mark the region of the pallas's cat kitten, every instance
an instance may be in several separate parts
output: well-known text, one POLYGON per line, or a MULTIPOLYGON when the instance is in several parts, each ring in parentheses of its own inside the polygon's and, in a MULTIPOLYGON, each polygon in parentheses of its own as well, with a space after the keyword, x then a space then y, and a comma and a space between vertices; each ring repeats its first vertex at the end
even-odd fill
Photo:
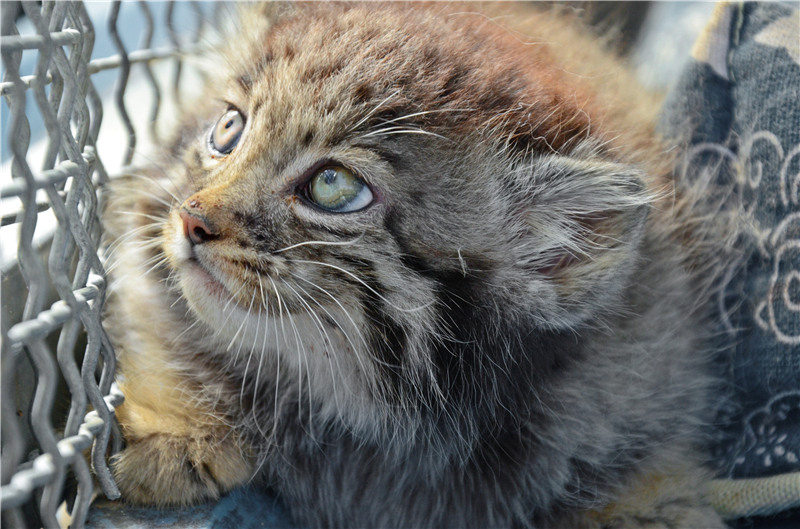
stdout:
POLYGON ((654 140, 651 120, 657 106, 643 100, 628 76, 589 39, 562 20, 510 6, 512 16, 476 13, 476 5, 315 5, 252 7, 213 64, 205 98, 185 117, 176 140, 145 178, 131 177, 114 185, 105 211, 112 244, 113 287, 108 321, 120 354, 120 383, 127 400, 117 412, 127 444, 113 464, 124 496, 132 502, 176 505, 204 501, 252 480, 276 491, 297 522, 312 527, 723 527, 703 498, 700 446, 708 399, 702 323, 705 309, 697 273, 688 273, 697 249, 687 247, 696 213, 673 187, 666 156, 654 140))

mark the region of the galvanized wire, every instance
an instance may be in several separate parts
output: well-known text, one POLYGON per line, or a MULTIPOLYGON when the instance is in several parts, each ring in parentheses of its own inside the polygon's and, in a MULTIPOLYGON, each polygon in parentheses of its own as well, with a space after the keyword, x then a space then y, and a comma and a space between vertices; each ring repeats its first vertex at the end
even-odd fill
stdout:
MULTIPOLYGON (((154 138, 157 136, 156 127, 161 99, 161 91, 159 85, 151 68, 149 62, 144 62, 145 73, 152 91, 153 91, 153 104, 149 119, 150 133, 154 138)), ((142 39, 139 47, 146 50, 150 48, 152 44, 154 29, 154 22, 152 14, 146 1, 139 0, 139 4, 146 21, 145 28, 142 34, 142 39)))
POLYGON ((124 165, 130 164, 136 143, 136 137, 134 129, 124 103, 124 95, 130 72, 130 63, 127 52, 119 35, 117 29, 117 23, 120 7, 120 3, 113 3, 108 22, 108 30, 119 53, 120 59, 120 74, 119 79, 115 93, 115 101, 119 112, 128 133, 127 146, 124 161, 124 165))
POLYGON ((16 256, 13 265, 3 264, 1 399, 2 409, 2 488, 0 494, 3 523, 10 527, 58 527, 57 510, 67 505, 73 528, 84 525, 96 482, 108 499, 119 497, 107 460, 121 445, 113 411, 124 399, 113 383, 116 364, 114 349, 101 322, 106 290, 106 273, 98 253, 101 235, 99 189, 110 179, 97 144, 104 112, 102 99, 94 86, 93 74, 114 68, 119 72, 112 108, 121 115, 127 142, 121 165, 128 167, 136 150, 137 133, 126 112, 125 99, 133 66, 140 63, 154 98, 149 126, 153 135, 162 100, 160 86, 149 64, 157 59, 175 58, 175 94, 181 74, 181 58, 195 46, 204 33, 203 9, 193 4, 198 23, 188 42, 182 42, 173 22, 171 5, 166 20, 173 46, 152 49, 155 22, 147 2, 136 4, 145 20, 145 34, 138 50, 128 52, 119 35, 120 3, 111 4, 106 27, 117 54, 91 60, 95 42, 95 28, 83 2, 48 2, 2 2, 2 34, 0 45, 4 75, 0 85, 0 93, 7 106, 7 145, 2 146, 3 164, 10 166, 10 177, 3 180, 0 195, 4 203, 2 245, 9 244, 8 230, 15 231, 16 256), (22 13, 35 31, 20 36, 16 18, 22 13), (35 66, 22 75, 23 54, 35 54, 35 66), (41 160, 32 161, 31 143, 43 145, 41 160), (43 130, 32 135, 32 112, 43 125, 43 130), (54 227, 47 227, 47 216, 54 218, 54 227), (84 457, 91 448, 91 468, 84 457), (9 201, 18 201, 19 207, 5 207, 9 201))

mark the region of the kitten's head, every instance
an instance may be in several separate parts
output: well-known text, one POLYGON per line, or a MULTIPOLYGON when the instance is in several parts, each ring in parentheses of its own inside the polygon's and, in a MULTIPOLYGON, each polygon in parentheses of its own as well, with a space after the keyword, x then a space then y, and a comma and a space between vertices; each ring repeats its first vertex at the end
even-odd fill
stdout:
POLYGON ((363 424, 367 408, 382 418, 433 413, 459 398, 498 406, 517 375, 529 381, 546 375, 560 351, 546 337, 595 324, 615 307, 633 263, 646 215, 648 193, 636 168, 626 164, 591 90, 554 60, 545 42, 529 46, 485 17, 442 5, 423 12, 412 7, 304 6, 284 10, 271 24, 254 16, 215 66, 220 79, 209 95, 215 108, 182 132, 180 168, 172 170, 180 200, 168 211, 162 237, 171 272, 193 314, 219 337, 223 355, 237 356, 255 385, 263 358, 279 358, 285 378, 299 372, 312 398, 337 404, 336 412, 363 424))

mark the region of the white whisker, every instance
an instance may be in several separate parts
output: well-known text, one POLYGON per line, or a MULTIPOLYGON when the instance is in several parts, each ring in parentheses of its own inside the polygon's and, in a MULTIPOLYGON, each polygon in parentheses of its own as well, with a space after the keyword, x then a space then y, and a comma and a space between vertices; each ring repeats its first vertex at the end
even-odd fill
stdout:
POLYGON ((358 237, 349 241, 339 241, 335 242, 329 241, 306 241, 291 245, 278 250, 271 252, 274 254, 280 253, 299 247, 309 245, 341 246, 345 246, 354 244, 363 238, 363 234, 358 237))
POLYGON ((164 222, 166 220, 162 217, 157 217, 157 216, 141 212, 131 211, 121 211, 117 212, 120 215, 130 216, 143 217, 155 222, 149 226, 158 225, 164 222))
MULTIPOLYGON (((244 287, 246 284, 242 284, 237 290, 236 292, 232 294, 221 311, 225 314, 228 308, 244 287)), ((235 307, 233 307, 230 312, 228 312, 222 324, 218 326, 215 330, 215 335, 219 335, 225 327, 232 314, 234 313, 235 307)))
MULTIPOLYGON (((249 306, 247 310, 247 316, 242 318, 242 322, 234 335, 231 340, 231 341, 226 349, 229 352, 234 342, 243 328, 249 325, 249 321, 248 317, 251 313, 256 294, 256 290, 254 289, 251 297, 251 301, 249 306)), ((234 356, 237 357, 240 351, 244 341, 240 341, 237 351, 234 356)))
POLYGON ((348 131, 352 131, 356 130, 365 123, 386 103, 402 91, 398 89, 392 93, 379 103, 371 110, 359 121, 350 127, 349 127, 348 131))
MULTIPOLYGON (((324 288, 298 275, 293 273, 294 277, 303 281, 318 289, 328 296, 342 311, 348 319, 354 329, 358 330, 358 327, 348 311, 336 297, 324 288)), ((343 330, 342 326, 338 322, 314 297, 310 298, 321 307, 339 326, 343 330)), ((365 350, 368 349, 367 343, 359 331, 359 336, 363 345, 365 350)), ((359 350, 350 339, 346 332, 345 335, 354 351, 359 350)))
POLYGON ((356 280, 383 301, 393 308, 399 311, 409 313, 418 312, 424 310, 433 305, 433 301, 424 305, 410 309, 403 308, 396 305, 389 300, 384 296, 378 292, 368 284, 353 273, 343 268, 332 264, 319 261, 312 261, 291 259, 287 261, 296 263, 318 265, 332 268, 346 274, 356 280))
MULTIPOLYGON (((126 173, 126 176, 129 176, 141 179, 154 184, 159 187, 179 204, 183 201, 173 192, 168 189, 161 183, 160 179, 152 177, 152 176, 135 173, 126 173)), ((148 195, 165 205, 170 206, 171 205, 159 197, 151 194, 140 188, 135 187, 134 190, 148 195)), ((167 174, 162 171, 162 172, 174 187, 175 185, 167 174)))
MULTIPOLYGON (((260 382, 261 370, 265 357, 265 353, 267 346, 267 338, 269 315, 267 300, 264 294, 261 275, 257 272, 259 285, 259 289, 261 296, 261 305, 265 310, 259 312, 259 324, 262 314, 265 318, 264 331, 264 337, 262 341, 254 385, 254 391, 258 390, 260 382)), ((257 429, 262 436, 266 436, 266 431, 261 429, 256 412, 256 407, 252 406, 252 416, 257 429)), ((254 339, 253 351, 256 349, 256 344, 254 339)), ((276 414, 272 421, 277 422, 276 414)), ((276 389, 278 382, 276 376, 276 389)), ((257 340, 257 331, 256 338, 257 340)))
MULTIPOLYGON (((313 435, 312 408, 313 400, 311 397, 313 394, 311 384, 311 372, 309 364, 308 355, 305 344, 301 338, 293 317, 291 311, 286 311, 295 337, 295 343, 297 347, 297 351, 302 354, 303 363, 305 366, 307 375, 306 378, 306 383, 308 391, 308 395, 309 417, 308 416, 309 432, 313 435)), ((288 285, 284 280, 284 284, 288 285)))
POLYGON ((408 114, 395 118, 387 120, 383 120, 381 124, 388 124, 416 117, 433 114, 439 113, 460 112, 473 112, 475 109, 463 109, 456 108, 452 109, 437 109, 417 112, 408 114))
POLYGON ((359 136, 359 138, 365 138, 375 136, 384 136, 400 134, 418 134, 430 136, 445 140, 450 140, 444 136, 418 128, 398 127, 392 127, 370 132, 359 136))

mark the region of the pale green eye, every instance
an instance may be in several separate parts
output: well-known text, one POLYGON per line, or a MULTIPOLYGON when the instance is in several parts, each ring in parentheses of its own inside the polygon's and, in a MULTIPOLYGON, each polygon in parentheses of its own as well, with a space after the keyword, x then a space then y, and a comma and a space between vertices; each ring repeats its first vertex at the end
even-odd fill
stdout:
POLYGON ((324 210, 335 212, 351 212, 360 210, 370 205, 373 199, 373 194, 365 182, 343 167, 334 166, 322 169, 310 179, 307 193, 309 200, 324 210))

